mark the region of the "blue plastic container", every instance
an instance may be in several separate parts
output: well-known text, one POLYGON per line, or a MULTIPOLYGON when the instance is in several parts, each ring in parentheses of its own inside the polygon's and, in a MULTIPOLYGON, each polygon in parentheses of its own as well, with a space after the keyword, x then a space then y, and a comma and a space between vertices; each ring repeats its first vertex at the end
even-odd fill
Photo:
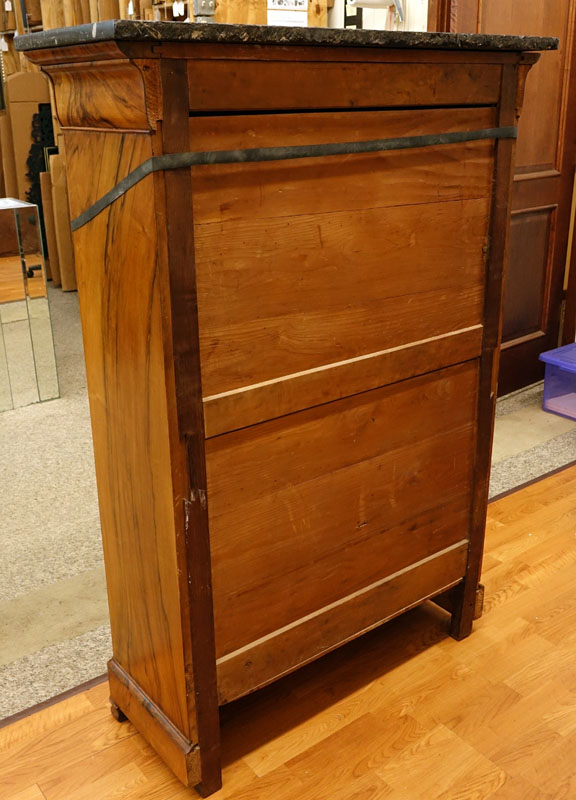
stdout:
POLYGON ((541 354, 539 359, 546 363, 544 389, 543 410, 576 420, 576 342, 541 354))

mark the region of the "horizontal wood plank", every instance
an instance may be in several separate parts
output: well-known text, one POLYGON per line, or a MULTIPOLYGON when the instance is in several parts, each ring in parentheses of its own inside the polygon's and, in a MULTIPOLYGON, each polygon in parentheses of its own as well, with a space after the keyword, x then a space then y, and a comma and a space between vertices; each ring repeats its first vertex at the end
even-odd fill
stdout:
MULTIPOLYGON (((491 187, 494 141, 486 140, 465 143, 389 152, 278 162, 205 166, 193 169, 194 193, 194 219, 196 223, 332 212, 489 196, 491 187)), ((214 116, 199 116, 190 119, 190 147, 191 151, 241 149, 361 141, 490 128, 495 125, 495 110, 491 108, 431 109, 424 111, 370 111, 214 116)))
POLYGON ((432 204, 424 214, 419 206, 367 210, 353 214, 339 213, 266 220, 245 220, 196 227, 196 256, 203 393, 208 396, 439 335, 482 323, 484 280, 484 248, 486 243, 489 199, 458 202, 432 204))
POLYGON ((475 358, 480 355, 482 342, 482 326, 477 326, 328 365, 220 394, 203 398, 206 436, 211 437, 348 396, 380 387, 475 358))
POLYGON ((191 112, 310 108, 358 108, 375 107, 497 104, 499 96, 501 66, 494 64, 463 64, 457 71, 450 63, 389 63, 386 67, 386 80, 382 80, 382 66, 376 63, 321 62, 237 61, 232 71, 227 61, 197 59, 189 61, 190 108, 191 112))
MULTIPOLYGON (((445 615, 430 603, 275 685, 223 710, 224 791, 221 796, 255 800, 307 798, 338 800, 400 800, 422 796, 453 800, 457 797, 540 800, 569 795, 574 785, 574 732, 576 728, 574 661, 576 654, 576 598, 572 587, 574 570, 574 492, 576 488, 576 467, 572 467, 489 505, 489 532, 483 577, 488 592, 485 613, 472 636, 458 643, 447 636, 445 615), (498 790, 489 763, 505 783, 498 790), (440 788, 438 770, 429 766, 442 761, 440 788), (376 772, 383 775, 381 787, 376 772)), ((124 800, 187 800, 195 795, 180 785, 128 722, 120 726, 108 713, 107 687, 101 686, 30 716, 2 730, 7 757, 2 760, 2 789, 5 800, 36 800, 31 785, 38 785, 48 800, 115 797, 124 800)))

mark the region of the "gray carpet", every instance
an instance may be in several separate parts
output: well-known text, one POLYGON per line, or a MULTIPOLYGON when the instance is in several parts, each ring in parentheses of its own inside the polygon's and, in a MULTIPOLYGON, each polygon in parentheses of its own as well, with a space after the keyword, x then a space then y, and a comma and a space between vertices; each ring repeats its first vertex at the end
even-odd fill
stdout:
POLYGON ((10 715, 103 673, 111 653, 90 424, 77 295, 50 289, 50 295, 61 398, 0 413, 0 484, 2 491, 0 526, 0 657, 0 717, 10 715))
POLYGON ((495 452, 504 437, 518 437, 518 429, 512 422, 517 422, 521 430, 525 431, 526 440, 515 443, 520 451, 506 458, 493 458, 490 485, 490 497, 494 497, 555 470, 571 462, 576 460, 576 424, 561 417, 541 411, 543 391, 543 384, 539 383, 522 391, 500 399, 497 405, 495 433, 495 452), (535 442, 533 446, 525 447, 531 440, 535 442))
MULTIPOLYGON (((50 289, 50 297, 61 393, 60 399, 0 413, 0 483, 2 491, 0 527, 0 701, 0 718, 14 714, 103 673, 111 652, 90 425, 80 327, 76 294, 50 289)), ((576 459, 576 424, 540 412, 541 385, 499 401, 491 495, 497 494, 576 459)))

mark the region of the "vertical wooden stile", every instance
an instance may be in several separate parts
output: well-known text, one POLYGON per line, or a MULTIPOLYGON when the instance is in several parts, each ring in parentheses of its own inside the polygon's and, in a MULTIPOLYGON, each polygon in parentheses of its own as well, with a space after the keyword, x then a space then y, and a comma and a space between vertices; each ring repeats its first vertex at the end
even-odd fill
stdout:
MULTIPOLYGON (((177 170, 164 173, 169 269, 176 398, 180 436, 186 439, 190 484, 190 498, 185 500, 185 534, 187 546, 190 628, 193 657, 194 705, 197 722, 202 780, 198 789, 204 796, 216 791, 221 787, 219 721, 212 597, 205 445, 197 306, 197 292, 194 265, 194 235, 189 220, 187 207, 180 202, 183 196, 192 197, 193 189, 190 170, 177 170)), ((189 149, 188 118, 188 66, 186 61, 168 60, 161 64, 163 96, 162 148, 164 153, 182 152, 189 149)))
MULTIPOLYGON (((504 285, 504 272, 508 253, 509 219, 512 194, 515 139, 497 140, 494 168, 494 182, 491 221, 487 246, 484 336, 480 366, 474 488, 472 497, 470 531, 470 547, 466 576, 462 586, 455 591, 456 603, 452 618, 452 635, 459 640, 470 634, 475 615, 476 595, 480 579, 484 542, 496 397, 502 318, 502 297, 504 285)), ((520 109, 517 104, 519 71, 518 65, 505 65, 503 71, 498 117, 498 126, 513 126, 517 124, 520 109)))

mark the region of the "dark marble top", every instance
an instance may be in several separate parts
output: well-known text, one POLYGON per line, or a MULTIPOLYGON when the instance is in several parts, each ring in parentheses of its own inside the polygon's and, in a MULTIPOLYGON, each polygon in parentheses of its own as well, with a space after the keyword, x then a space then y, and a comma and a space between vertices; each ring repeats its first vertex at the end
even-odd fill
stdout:
POLYGON ((24 51, 113 40, 120 41, 136 41, 199 42, 241 44, 316 45, 372 47, 403 49, 468 50, 501 51, 533 51, 558 49, 558 40, 550 37, 412 32, 394 32, 375 30, 360 30, 333 28, 318 28, 215 24, 121 20, 111 20, 98 23, 19 36, 15 42, 17 50, 24 51))

